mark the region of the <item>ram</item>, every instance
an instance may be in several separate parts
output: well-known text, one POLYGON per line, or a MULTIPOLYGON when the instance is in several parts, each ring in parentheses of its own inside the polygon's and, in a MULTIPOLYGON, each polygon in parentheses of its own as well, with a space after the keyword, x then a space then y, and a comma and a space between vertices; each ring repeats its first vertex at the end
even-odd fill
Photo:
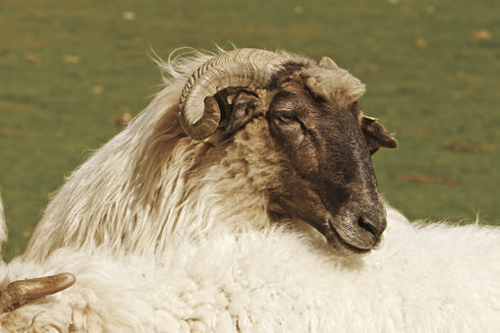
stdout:
POLYGON ((459 227, 413 225, 382 201, 369 156, 382 147, 394 148, 398 143, 376 119, 362 114, 358 100, 366 89, 361 82, 328 58, 316 61, 289 54, 250 49, 238 49, 228 52, 175 59, 162 65, 169 76, 165 87, 136 119, 74 172, 50 202, 25 254, 0 270, 3 277, 3 310, 8 311, 25 302, 20 308, 0 316, 0 322, 7 331, 109 332, 266 331, 435 331, 494 330, 500 327, 500 267, 500 230, 476 226, 459 227), (48 275, 56 275, 42 280, 11 281, 48 275), (28 296, 20 296, 18 290, 28 289, 28 296))
POLYGON ((169 73, 172 78, 141 115, 72 174, 48 206, 31 239, 25 258, 42 260, 57 248, 63 247, 92 249, 101 245, 119 252, 154 255, 163 253, 166 245, 172 242, 200 239, 221 229, 244 230, 251 228, 261 228, 292 219, 304 221, 319 230, 337 250, 348 252, 365 252, 378 244, 386 224, 385 211, 370 160, 370 153, 383 146, 396 147, 396 140, 374 119, 363 115, 357 101, 366 89, 361 82, 326 57, 319 63, 305 58, 255 49, 237 49, 214 57, 200 56, 185 63, 171 63, 169 73))

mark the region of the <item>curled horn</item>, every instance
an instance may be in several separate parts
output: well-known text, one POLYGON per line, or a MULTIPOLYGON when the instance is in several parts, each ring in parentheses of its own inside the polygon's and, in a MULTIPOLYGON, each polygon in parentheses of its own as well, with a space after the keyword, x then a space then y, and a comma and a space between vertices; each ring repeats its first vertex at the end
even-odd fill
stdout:
POLYGON ((216 131, 220 120, 220 109, 213 95, 220 91, 229 87, 244 87, 251 86, 262 87, 268 84, 272 75, 285 61, 284 57, 276 53, 264 50, 244 48, 230 51, 216 56, 204 64, 194 72, 184 87, 180 100, 180 113, 179 117, 181 125, 186 133, 195 140, 203 140, 216 131))
POLYGON ((5 289, 0 291, 0 313, 10 312, 23 305, 33 300, 59 292, 69 287, 74 284, 76 279, 74 275, 69 273, 64 273, 56 275, 39 278, 15 281, 9 284, 5 289))

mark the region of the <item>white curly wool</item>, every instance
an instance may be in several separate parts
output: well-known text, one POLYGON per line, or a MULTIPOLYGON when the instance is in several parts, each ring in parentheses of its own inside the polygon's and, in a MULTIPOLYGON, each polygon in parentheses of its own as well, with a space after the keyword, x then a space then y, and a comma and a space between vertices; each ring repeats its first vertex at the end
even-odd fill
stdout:
POLYGON ((339 258, 304 234, 282 229, 273 229, 262 232, 250 231, 238 235, 225 233, 205 239, 197 245, 189 244, 168 248, 160 265, 142 256, 114 256, 103 249, 96 249, 92 254, 61 249, 53 254, 43 266, 18 259, 7 266, 1 274, 6 281, 67 271, 77 275, 77 283, 67 290, 34 302, 0 317, 4 332, 496 332, 500 331, 500 229, 474 225, 455 227, 442 224, 428 225, 411 224, 395 211, 389 208, 389 227, 380 248, 361 258, 339 258))

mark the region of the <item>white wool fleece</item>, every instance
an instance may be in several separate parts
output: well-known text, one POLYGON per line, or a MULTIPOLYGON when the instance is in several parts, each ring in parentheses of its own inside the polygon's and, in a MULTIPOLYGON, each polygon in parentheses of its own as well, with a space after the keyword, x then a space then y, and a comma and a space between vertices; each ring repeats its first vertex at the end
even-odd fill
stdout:
POLYGON ((500 326, 500 229, 480 226, 415 225, 409 223, 394 210, 389 209, 389 227, 380 248, 359 259, 344 259, 337 257, 326 248, 316 245, 307 236, 280 229, 272 229, 265 232, 250 231, 236 235, 227 233, 212 236, 195 245, 189 244, 168 248, 160 264, 142 256, 124 256, 114 257, 101 248, 92 253, 74 252, 64 249, 56 251, 43 266, 19 260, 13 262, 0 274, 10 280, 69 271, 77 276, 77 283, 66 291, 38 300, 0 318, 4 332, 499 332, 500 326))

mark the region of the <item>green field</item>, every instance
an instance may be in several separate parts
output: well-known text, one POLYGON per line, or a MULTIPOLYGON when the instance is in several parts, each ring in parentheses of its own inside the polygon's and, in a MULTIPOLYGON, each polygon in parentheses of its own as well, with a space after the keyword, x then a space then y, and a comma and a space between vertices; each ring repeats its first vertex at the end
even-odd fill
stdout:
POLYGON ((227 1, 91 0, 70 1, 52 0, 3 0, 0 5, 0 190, 3 196, 10 238, 2 253, 7 260, 22 252, 52 192, 62 185, 65 176, 120 130, 114 120, 124 112, 139 113, 158 89, 161 77, 150 56, 155 53, 165 59, 174 49, 185 46, 214 51, 215 45, 289 50, 317 59, 326 54, 367 83, 368 91, 361 101, 366 114, 378 117, 389 130, 398 132, 399 149, 380 151, 373 157, 381 191, 390 203, 412 219, 448 220, 453 223, 467 223, 478 219, 490 224, 500 224, 500 201, 497 196, 500 179, 500 2, 496 0, 471 1, 457 0, 321 0, 295 1, 279 0, 227 1))

